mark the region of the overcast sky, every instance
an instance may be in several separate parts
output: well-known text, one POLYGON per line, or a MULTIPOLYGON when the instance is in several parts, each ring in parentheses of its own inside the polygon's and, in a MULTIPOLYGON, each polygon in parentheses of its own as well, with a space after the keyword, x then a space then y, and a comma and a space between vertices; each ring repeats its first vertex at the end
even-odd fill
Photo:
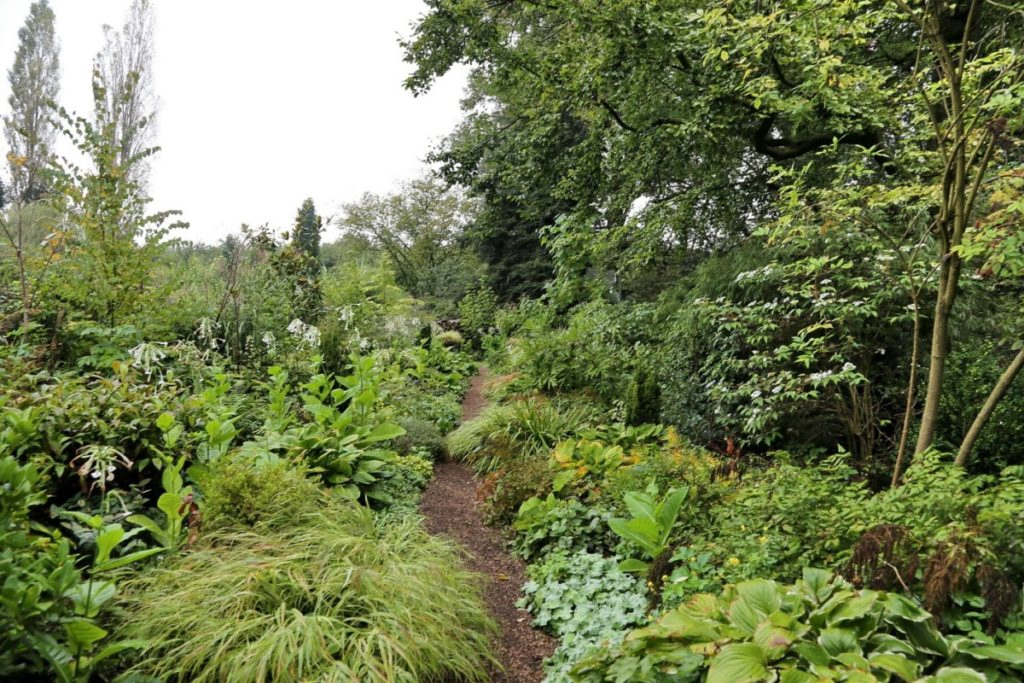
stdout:
MULTIPOLYGON (((429 95, 413 98, 401 85, 411 66, 403 62, 397 36, 409 36, 411 23, 426 10, 420 0, 155 0, 155 89, 159 97, 156 143, 163 149, 153 160, 150 187, 154 210, 180 209, 191 226, 179 236, 214 243, 243 223, 289 228, 304 197, 313 197, 319 213, 330 217, 342 203, 356 199, 365 191, 384 192, 421 171, 426 151, 457 124, 465 71, 449 74, 429 95)), ((83 114, 91 112, 91 60, 103 45, 102 25, 120 28, 131 0, 51 0, 61 45, 62 85, 60 103, 83 114)), ((6 77, 31 0, 0 0, 0 111, 6 111, 9 91, 6 77)))

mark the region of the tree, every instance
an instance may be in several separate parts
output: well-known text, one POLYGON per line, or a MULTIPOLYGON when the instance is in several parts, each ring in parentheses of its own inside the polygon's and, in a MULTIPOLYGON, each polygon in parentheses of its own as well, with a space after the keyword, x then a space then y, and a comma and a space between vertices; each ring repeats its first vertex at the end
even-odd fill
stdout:
POLYGON ((821 189, 845 196, 849 220, 865 210, 882 216, 897 240, 903 225, 924 215, 932 243, 931 276, 920 293, 935 296, 932 310, 922 322, 929 350, 915 453, 934 443, 954 309, 963 270, 962 243, 992 203, 996 178, 1019 172, 1024 131, 1021 51, 1024 13, 997 0, 972 0, 963 3, 875 0, 863 3, 780 0, 709 5, 693 1, 540 3, 522 1, 428 0, 431 9, 406 45, 407 57, 417 67, 407 86, 419 93, 457 62, 472 64, 474 82, 485 84, 475 112, 484 117, 500 114, 507 124, 491 128, 497 137, 514 139, 527 163, 499 171, 528 187, 551 187, 555 196, 577 202, 549 243, 561 278, 589 266, 644 268, 646 256, 684 244, 713 249, 766 223, 774 224, 773 240, 784 236, 795 212, 829 210, 821 189), (552 149, 550 132, 563 121, 580 122, 580 140, 562 148, 558 164, 535 163, 552 149))
POLYGON ((319 315, 322 302, 322 293, 320 288, 319 277, 323 267, 320 250, 323 219, 317 215, 312 198, 307 198, 298 211, 291 237, 291 245, 275 253, 275 262, 285 275, 294 281, 295 309, 304 321, 314 324, 319 315))
POLYGON ((312 198, 307 198, 301 206, 298 212, 292 237, 293 246, 306 255, 310 263, 310 267, 318 270, 322 266, 320 250, 323 227, 323 218, 317 215, 312 198))
POLYGON ((429 296, 456 301, 477 282, 482 273, 476 260, 469 255, 465 237, 475 211, 474 202, 458 187, 449 188, 440 178, 428 175, 406 183, 396 192, 385 195, 365 193, 359 201, 345 204, 339 224, 343 231, 365 237, 386 254, 394 266, 397 284, 416 296, 429 296), (445 273, 444 283, 436 276, 440 273, 445 273))
POLYGON ((145 189, 149 169, 143 153, 152 143, 157 102, 153 86, 153 10, 149 0, 133 0, 126 21, 120 32, 104 25, 105 46, 95 59, 94 70, 97 75, 100 96, 95 99, 95 120, 97 129, 109 136, 108 144, 118 149, 117 161, 122 168, 131 169, 132 179, 145 189))
POLYGON ((46 190, 45 171, 55 136, 55 129, 50 118, 49 104, 57 99, 60 79, 59 44, 55 32, 55 15, 46 0, 32 3, 25 25, 18 32, 19 42, 14 63, 8 72, 8 80, 11 91, 8 101, 10 112, 4 119, 6 139, 9 147, 8 160, 10 171, 12 199, 30 202, 41 198, 46 190))
MULTIPOLYGON (((133 81, 129 81, 125 96, 107 102, 112 107, 101 128, 83 116, 73 116, 63 109, 59 111, 61 129, 90 164, 84 169, 66 159, 56 168, 58 199, 68 218, 68 228, 62 233, 63 253, 54 287, 58 297, 96 321, 111 326, 121 324, 161 297, 152 287, 151 269, 169 231, 185 224, 167 221, 178 211, 146 212, 150 199, 146 196, 134 171, 136 166, 155 152, 156 148, 146 148, 126 157, 120 141, 126 139, 139 140, 136 130, 129 128, 117 136, 111 132, 131 119, 123 114, 122 108, 131 106, 133 81)), ((94 75, 93 91, 97 112, 104 107, 103 101, 108 94, 100 74, 94 75)), ((145 120, 133 122, 138 126, 146 126, 145 120)))
POLYGON ((54 28, 55 17, 46 0, 32 3, 25 25, 18 31, 19 41, 14 63, 8 73, 11 94, 8 100, 11 110, 4 118, 4 132, 8 145, 8 164, 10 179, 8 210, 0 217, 0 229, 14 254, 20 291, 22 326, 27 328, 33 306, 34 291, 29 270, 30 250, 40 241, 31 237, 40 237, 39 222, 48 217, 45 211, 27 209, 27 205, 42 198, 48 190, 46 170, 55 135, 49 108, 56 99, 59 91, 59 47, 54 28))

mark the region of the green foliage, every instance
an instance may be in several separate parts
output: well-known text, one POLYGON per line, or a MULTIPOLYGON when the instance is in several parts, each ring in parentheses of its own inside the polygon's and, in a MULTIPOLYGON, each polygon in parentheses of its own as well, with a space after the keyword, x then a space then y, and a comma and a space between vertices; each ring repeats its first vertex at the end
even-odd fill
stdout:
POLYGON ((377 402, 381 375, 372 357, 361 357, 353 355, 350 360, 353 371, 351 375, 332 377, 320 373, 301 386, 300 402, 309 421, 280 431, 270 431, 248 444, 249 451, 258 454, 264 451, 301 464, 312 474, 318 475, 327 484, 338 489, 351 498, 385 499, 380 482, 390 474, 388 467, 397 455, 382 445, 406 433, 403 428, 380 418, 377 402))
POLYGON ((593 506, 585 505, 575 498, 559 499, 549 493, 545 499, 534 497, 522 502, 512 526, 516 531, 512 546, 518 555, 529 562, 541 559, 554 552, 569 553, 584 551, 600 553, 612 546, 612 539, 608 533, 607 525, 612 513, 593 506))
POLYGON ((249 459, 241 454, 231 454, 213 462, 199 478, 203 527, 206 531, 224 529, 246 529, 258 526, 269 529, 276 529, 293 525, 305 515, 315 510, 324 493, 302 470, 284 461, 270 462, 249 459))
POLYGON ((397 424, 405 430, 404 434, 396 438, 393 443, 395 450, 401 454, 406 455, 416 452, 425 452, 432 458, 436 459, 443 455, 444 449, 444 441, 441 432, 433 421, 412 416, 397 418, 397 424))
POLYGON ((383 491, 389 501, 384 513, 395 516, 403 516, 414 515, 418 513, 421 494, 426 487, 433 475, 433 464, 429 458, 415 453, 398 457, 393 463, 391 476, 384 482, 383 491))
MULTIPOLYGON (((150 265, 164 247, 163 238, 181 223, 164 224, 176 211, 147 213, 148 199, 131 171, 133 167, 154 153, 156 149, 122 150, 120 141, 134 137, 137 129, 115 131, 120 124, 136 83, 129 80, 126 98, 113 98, 109 112, 104 102, 109 86, 96 71, 93 80, 93 92, 98 111, 104 112, 98 124, 60 109, 59 127, 92 166, 83 170, 70 163, 56 170, 55 198, 69 215, 71 228, 58 234, 65 253, 50 274, 49 285, 61 300, 68 302, 92 320, 111 326, 128 321, 162 300, 167 293, 155 290, 150 265)), ((132 122, 132 126, 145 126, 144 119, 132 122)))
POLYGON ((163 515, 163 525, 158 523, 148 516, 139 514, 128 516, 127 521, 142 527, 165 549, 174 550, 181 544, 185 520, 190 516, 192 505, 192 487, 184 485, 182 470, 185 464, 185 455, 174 462, 165 463, 161 478, 163 492, 157 500, 157 508, 163 515))
POLYGON ((460 570, 452 547, 426 534, 414 520, 379 525, 368 512, 348 503, 332 503, 277 530, 260 524, 252 530, 226 529, 205 535, 196 549, 130 581, 121 604, 127 610, 124 629, 148 642, 132 670, 141 674, 194 681, 245 681, 358 680, 372 682, 443 679, 446 675, 473 681, 486 681, 488 640, 495 630, 483 607, 474 577, 460 570))
POLYGON ((524 596, 518 604, 532 612, 534 625, 548 630, 560 637, 560 644, 553 657, 546 663, 547 681, 568 682, 568 670, 589 650, 598 644, 608 647, 618 642, 628 629, 646 621, 646 602, 642 585, 616 568, 614 560, 589 552, 568 553, 561 551, 546 556, 542 562, 529 566, 529 578, 523 589, 524 596))
POLYGON ((476 417, 460 426, 445 438, 450 455, 470 462, 479 473, 491 472, 504 467, 507 461, 548 452, 558 443, 573 434, 592 419, 593 415, 585 406, 576 406, 562 409, 554 402, 538 397, 516 399, 509 404, 488 406, 476 417))
MULTIPOLYGON (((631 514, 631 519, 619 518, 610 519, 608 524, 612 531, 641 550, 651 560, 656 560, 668 550, 670 538, 683 504, 690 492, 688 487, 670 490, 659 501, 657 488, 652 485, 646 492, 630 492, 624 495, 624 501, 631 514)), ((623 562, 619 567, 625 571, 636 572, 647 572, 650 566, 647 562, 631 559, 623 562)))
POLYGON ((552 474, 550 464, 547 458, 538 456, 519 459, 511 466, 500 469, 487 476, 478 493, 478 498, 485 495, 484 512, 486 523, 496 525, 509 525, 514 521, 521 506, 529 499, 535 497, 542 498, 552 492, 552 474))
POLYGON ((853 680, 904 681, 982 680, 1005 681, 1017 679, 1024 664, 1024 649, 1019 645, 992 645, 962 637, 940 635, 929 613, 904 596, 867 590, 858 591, 823 570, 805 569, 801 580, 789 587, 765 580, 751 580, 726 589, 719 597, 705 594, 694 597, 687 604, 663 614, 654 624, 630 633, 621 645, 603 650, 580 663, 573 671, 574 681, 705 681, 715 683, 771 681, 853 680))
POLYGON ((552 463, 558 471, 553 480, 553 489, 557 494, 568 486, 579 487, 590 478, 592 486, 600 482, 610 473, 632 462, 626 456, 621 445, 607 445, 598 441, 568 439, 557 444, 551 454, 552 463))
POLYGON ((19 465, 10 455, 0 455, 0 574, 3 578, 0 594, 0 675, 22 678, 50 676, 62 683, 86 683, 106 660, 144 645, 138 640, 116 639, 100 625, 119 589, 111 573, 163 551, 160 547, 115 554, 136 532, 126 532, 120 524, 105 522, 102 517, 73 512, 67 512, 92 530, 93 552, 85 572, 78 569, 68 541, 30 520, 30 509, 46 500, 38 490, 39 474, 31 465, 19 465))
POLYGON ((494 324, 498 305, 497 298, 490 288, 481 283, 477 288, 465 295, 459 303, 459 326, 469 337, 473 342, 478 348, 482 339, 486 335, 494 324))

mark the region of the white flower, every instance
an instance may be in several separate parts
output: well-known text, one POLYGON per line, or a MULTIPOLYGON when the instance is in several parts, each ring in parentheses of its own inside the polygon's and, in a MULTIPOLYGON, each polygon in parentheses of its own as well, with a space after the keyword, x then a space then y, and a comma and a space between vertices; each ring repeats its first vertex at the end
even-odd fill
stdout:
POLYGON ((773 394, 777 394, 781 392, 783 387, 780 385, 775 385, 777 386, 773 387, 772 392, 773 394))
POLYGON ((751 393, 751 398, 756 398, 761 397, 762 393, 760 390, 756 390, 751 393))
POLYGON ((842 372, 850 372, 856 369, 856 367, 853 363, 849 362, 847 362, 843 365, 842 370, 842 372))

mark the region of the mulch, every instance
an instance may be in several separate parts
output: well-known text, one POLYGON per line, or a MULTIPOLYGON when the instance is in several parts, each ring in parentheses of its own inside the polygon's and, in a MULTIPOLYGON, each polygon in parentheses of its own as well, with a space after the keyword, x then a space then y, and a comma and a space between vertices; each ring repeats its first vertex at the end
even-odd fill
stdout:
MULTIPOLYGON (((420 507, 427 530, 432 534, 447 536, 461 545, 468 553, 468 568, 485 576, 485 600, 493 618, 498 622, 501 630, 495 653, 505 670, 492 672, 493 683, 540 683, 544 676, 542 661, 553 653, 556 643, 554 639, 530 626, 531 618, 527 611, 516 608, 520 588, 525 580, 525 564, 509 553, 501 530, 483 525, 481 504, 476 498, 477 482, 471 470, 459 463, 444 462, 436 465, 434 478, 424 493, 420 507)), ((463 421, 471 419, 487 404, 481 391, 487 375, 476 376, 463 402, 463 421)))

